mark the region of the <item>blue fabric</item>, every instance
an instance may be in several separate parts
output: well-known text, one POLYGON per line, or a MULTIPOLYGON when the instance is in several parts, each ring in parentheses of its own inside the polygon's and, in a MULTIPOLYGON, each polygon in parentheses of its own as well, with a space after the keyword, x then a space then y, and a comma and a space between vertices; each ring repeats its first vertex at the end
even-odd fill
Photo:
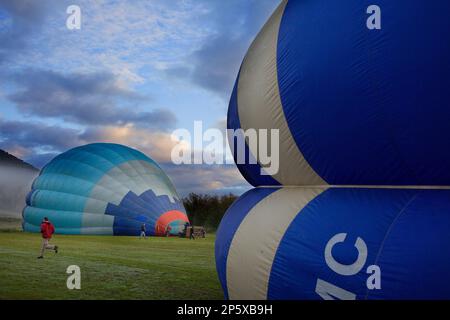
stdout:
MULTIPOLYGON (((40 233, 40 226, 35 225, 27 223, 28 222, 23 222, 22 225, 23 231, 27 232, 40 233)), ((61 233, 69 235, 79 235, 80 233, 80 229, 78 228, 58 228, 60 232, 61 233)))
POLYGON ((355 261, 357 252, 354 246, 357 237, 361 237, 368 245, 368 254, 367 265, 373 264, 386 231, 399 212, 417 192, 409 190, 352 189, 328 189, 307 205, 297 216, 291 224, 284 236, 280 244, 273 263, 269 286, 268 299, 321 299, 314 291, 318 277, 359 295, 364 295, 366 291, 366 275, 363 271, 352 277, 339 276, 326 265, 324 258, 324 252, 326 244, 334 235, 344 232, 348 234, 345 244, 336 246, 337 252, 332 252, 339 257, 339 263, 351 263, 355 261))
POLYGON ((263 188, 259 189, 253 189, 244 194, 237 200, 236 200, 228 210, 222 219, 217 231, 215 245, 215 257, 218 276, 224 292, 225 299, 228 299, 228 295, 226 275, 227 258, 230 246, 235 233, 242 221, 250 210, 260 201, 278 189, 275 188, 263 188))
MULTIPOLYGON (((119 206, 109 203, 106 209, 105 214, 114 216, 114 220, 113 231, 114 235, 127 235, 132 236, 139 235, 141 231, 141 225, 145 222, 146 228, 146 233, 149 235, 155 235, 155 228, 157 220, 165 213, 169 211, 176 210, 184 213, 185 211, 183 206, 179 200, 172 204, 166 195, 156 196, 152 190, 148 190, 139 196, 132 192, 129 192, 122 200, 119 206)), ((181 225, 184 226, 185 221, 178 220, 181 225)), ((175 223, 173 221, 171 227, 175 227, 175 223)))
MULTIPOLYGON (((447 274, 450 267, 450 190, 378 189, 358 189, 330 188, 308 203, 306 207, 298 213, 284 234, 275 254, 268 283, 267 299, 305 299, 309 300, 322 299, 315 291, 318 279, 354 294, 359 299, 450 299, 450 278, 447 274), (354 275, 341 275, 331 269, 325 261, 325 248, 329 240, 338 233, 347 233, 346 240, 333 246, 332 253, 333 257, 338 263, 350 265, 356 261, 358 252, 354 245, 357 238, 361 238, 367 246, 367 259, 359 272, 354 275), (368 277, 367 266, 378 265, 381 271, 381 290, 368 290, 366 283, 368 277)), ((245 217, 255 205, 279 188, 257 188, 246 193, 228 210, 217 232, 216 249, 216 261, 219 278, 228 299, 226 274, 226 267, 229 248, 235 233, 245 217)), ((290 203, 266 203, 276 208, 290 203)))
POLYGON ((42 171, 40 175, 33 184, 33 190, 39 189, 48 192, 40 197, 33 197, 33 206, 41 208, 71 211, 83 211, 86 202, 92 190, 100 179, 111 169, 125 162, 132 160, 139 160, 146 161, 159 168, 155 162, 136 150, 115 144, 96 143, 75 148, 68 151, 58 156, 49 163, 42 171))
MULTIPOLYGON (((237 164, 238 169, 247 181, 254 186, 259 185, 263 185, 274 186, 281 184, 269 175, 261 175, 261 167, 259 163, 254 164, 250 164, 249 161, 251 153, 248 147, 247 143, 245 143, 245 160, 246 160, 244 164, 237 164)), ((239 74, 234 86, 231 98, 230 100, 227 118, 227 128, 235 130, 241 129, 241 127, 238 110, 237 95, 237 87, 239 80, 239 74)), ((235 162, 237 163, 237 138, 235 138, 234 144, 235 148, 231 151, 234 157, 235 162)))
POLYGON ((30 206, 32 202, 33 192, 35 191, 31 190, 30 193, 29 191, 26 197, 26 205, 29 206, 30 206))
POLYGON ((26 223, 34 225, 38 227, 42 223, 43 217, 48 217, 49 219, 54 225, 57 233, 60 233, 60 229, 71 228, 80 232, 82 224, 82 212, 60 211, 52 210, 40 208, 32 207, 26 207, 23 212, 24 220, 26 223))
POLYGON ((317 280, 320 279, 355 294, 358 299, 450 299, 450 279, 447 275, 450 263, 450 190, 399 190, 365 189, 329 189, 308 204, 297 216, 286 231, 278 248, 272 267, 269 283, 268 299, 322 299, 315 291, 317 280), (344 243, 335 245, 332 252, 334 258, 341 264, 351 264, 357 259, 357 251, 354 244, 358 236, 367 244, 368 252, 367 261, 359 273, 352 276, 339 275, 328 267, 324 259, 325 245, 337 233, 348 233, 344 243), (369 276, 366 272, 367 267, 374 264, 381 268, 381 290, 367 290, 366 281, 369 276))
POLYGON ((289 127, 298 146, 305 158, 315 171, 329 184, 436 185, 450 185, 450 150, 447 146, 450 139, 450 58, 450 42, 444 37, 450 33, 450 2, 446 0, 427 1, 419 0, 382 0, 375 2, 382 9, 382 29, 374 31, 366 28, 366 10, 374 1, 344 1, 317 0, 313 1, 289 1, 282 19, 279 32, 277 64, 279 87, 283 108, 289 127))
POLYGON ((399 297, 407 299, 450 299, 450 278, 448 274, 450 267, 450 190, 422 190, 411 204, 407 206, 402 214, 393 225, 385 242, 378 263, 382 269, 382 278, 386 279, 382 285, 382 290, 368 291, 368 299, 394 299, 399 297), (401 286, 410 289, 401 291, 401 286))
MULTIPOLYGON (((58 156, 54 159, 42 170, 42 174, 53 172, 63 173, 68 171, 71 172, 76 168, 68 166, 61 162, 68 161, 75 161, 74 166, 85 165, 92 168, 91 170, 103 172, 109 171, 112 168, 130 160, 139 160, 146 161, 159 168, 159 166, 152 160, 139 151, 118 144, 104 143, 95 143, 74 148, 58 156)), ((94 175, 91 180, 95 180, 94 175)))
POLYGON ((61 192, 49 190, 35 190, 32 196, 32 206, 34 207, 51 210, 66 211, 74 211, 83 212, 87 198, 84 196, 78 196, 80 195, 65 192, 61 192))

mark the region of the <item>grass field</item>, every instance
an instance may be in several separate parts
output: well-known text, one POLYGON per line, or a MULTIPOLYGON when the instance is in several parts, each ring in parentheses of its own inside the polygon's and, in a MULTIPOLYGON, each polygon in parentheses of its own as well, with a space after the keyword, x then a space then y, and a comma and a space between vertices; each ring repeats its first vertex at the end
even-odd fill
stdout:
POLYGON ((154 238, 142 239, 131 237, 94 236, 69 236, 57 235, 51 240, 61 248, 58 254, 47 251, 44 259, 37 259, 41 242, 40 235, 21 232, 4 228, 0 232, 0 299, 222 299, 223 297, 215 269, 214 254, 214 235, 209 235, 207 239, 192 240, 179 238, 154 238), (66 286, 67 277, 66 268, 70 265, 78 265, 81 269, 81 290, 69 290, 66 286))

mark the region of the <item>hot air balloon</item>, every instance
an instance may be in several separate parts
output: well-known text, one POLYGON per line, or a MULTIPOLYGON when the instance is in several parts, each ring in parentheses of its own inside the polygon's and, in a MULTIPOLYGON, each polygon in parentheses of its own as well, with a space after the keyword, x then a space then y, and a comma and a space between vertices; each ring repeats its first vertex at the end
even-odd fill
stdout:
POLYGON ((142 224, 146 225, 147 233, 151 235, 164 235, 168 232, 175 235, 181 232, 188 219, 183 205, 172 183, 156 162, 137 150, 119 144, 97 143, 77 147, 61 154, 45 166, 33 183, 31 192, 27 195, 26 206, 23 211, 23 231, 39 232, 39 226, 44 216, 54 223, 57 234, 139 235, 142 224))
POLYGON ((337 188, 268 188, 255 188, 241 196, 226 213, 218 229, 215 248, 217 271, 226 297, 231 299, 450 299, 450 278, 447 273, 450 268, 450 190, 337 188))
MULTIPOLYGON (((290 1, 284 0, 266 23, 250 47, 241 66, 230 101, 228 116, 228 129, 279 129, 280 166, 276 174, 261 174, 261 164, 238 163, 238 169, 253 186, 272 185, 450 185, 450 150, 447 146, 450 138, 450 42, 443 39, 450 33, 450 2, 446 0, 379 0, 374 7, 372 1, 344 1, 338 0, 290 1), (379 27, 371 28, 372 19, 378 19, 379 27)), ((250 158, 258 158, 256 143, 254 148, 246 146, 250 158)))

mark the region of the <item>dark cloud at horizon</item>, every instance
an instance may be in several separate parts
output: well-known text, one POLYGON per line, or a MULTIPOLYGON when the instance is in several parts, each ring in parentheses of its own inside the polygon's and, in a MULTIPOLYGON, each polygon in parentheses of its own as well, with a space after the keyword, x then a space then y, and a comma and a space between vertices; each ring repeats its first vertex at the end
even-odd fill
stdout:
POLYGON ((77 73, 65 74, 44 70, 27 70, 12 77, 19 89, 14 93, 7 96, 10 101, 14 102, 18 110, 25 115, 47 118, 57 118, 70 122, 86 125, 122 125, 130 123, 135 123, 142 127, 155 128, 173 128, 177 121, 176 117, 170 110, 158 109, 147 111, 142 111, 142 107, 139 107, 142 102, 148 102, 149 99, 119 85, 118 80, 114 75, 107 72, 86 74, 77 73))
POLYGON ((7 121, 0 119, 0 142, 3 148, 7 149, 11 149, 16 145, 21 147, 30 149, 35 148, 55 150, 63 150, 72 147, 80 142, 78 138, 80 131, 72 128, 63 128, 60 126, 54 125, 50 125, 40 122, 7 121))
POLYGON ((102 142, 119 143, 134 147, 147 154, 154 159, 158 161, 165 161, 170 158, 170 134, 162 131, 149 129, 140 129, 135 127, 123 126, 91 126, 81 129, 70 128, 59 125, 50 125, 40 121, 19 121, 5 120, 0 118, 0 148, 28 162, 37 168, 41 168, 56 155, 75 147, 89 143, 102 142), (161 143, 167 146, 166 150, 160 147, 161 143))
MULTIPOLYGON (((108 142, 101 136, 109 131, 102 127, 96 129, 84 130, 65 128, 55 125, 50 125, 40 122, 7 121, 0 119, 0 148, 11 153, 39 169, 43 167, 57 155, 71 148, 92 142, 108 142)), ((134 146, 131 141, 125 144, 134 147, 160 163, 162 167, 173 181, 181 196, 187 196, 190 192, 203 193, 224 194, 228 193, 241 194, 250 188, 249 184, 244 180, 234 165, 174 165, 167 156, 170 151, 170 146, 166 149, 159 148, 159 143, 167 144, 167 134, 163 133, 164 137, 161 142, 156 140, 161 140, 158 132, 154 133, 154 140, 151 131, 147 132, 149 145, 142 141, 142 147, 134 146)), ((122 141, 112 138, 110 142, 122 143, 122 141)), ((135 136, 132 132, 130 135, 133 140, 135 136)))
POLYGON ((220 195, 232 193, 236 195, 240 195, 250 189, 252 186, 243 179, 235 165, 203 165, 187 164, 177 165, 170 163, 162 163, 161 166, 172 180, 180 196, 184 197, 191 193, 203 194, 207 191, 211 194, 216 194, 220 195))

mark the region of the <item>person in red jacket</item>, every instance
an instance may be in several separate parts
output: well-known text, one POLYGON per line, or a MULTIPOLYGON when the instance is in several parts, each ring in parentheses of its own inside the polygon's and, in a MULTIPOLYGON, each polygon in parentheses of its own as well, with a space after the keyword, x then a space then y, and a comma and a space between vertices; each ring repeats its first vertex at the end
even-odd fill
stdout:
POLYGON ((42 236, 43 240, 42 244, 41 253, 38 259, 42 259, 44 254, 45 249, 50 250, 54 250, 56 254, 57 252, 58 254, 58 246, 49 244, 49 241, 55 231, 53 224, 49 221, 47 217, 45 217, 41 224, 40 229, 42 236))

